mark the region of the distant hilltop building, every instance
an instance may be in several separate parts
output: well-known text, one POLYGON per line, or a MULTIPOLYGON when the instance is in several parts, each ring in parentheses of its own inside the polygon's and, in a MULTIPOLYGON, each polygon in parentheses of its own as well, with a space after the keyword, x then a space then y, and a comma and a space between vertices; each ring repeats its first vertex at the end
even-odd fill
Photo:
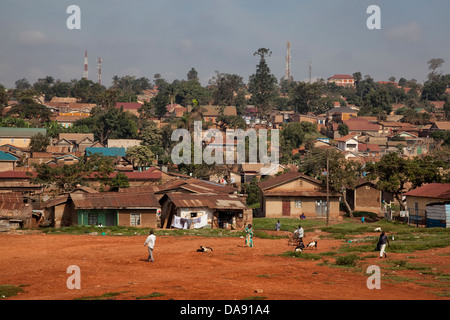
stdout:
POLYGON ((354 80, 353 76, 349 75, 341 74, 335 74, 335 75, 329 78, 328 79, 328 83, 332 83, 332 82, 339 86, 355 86, 354 80))

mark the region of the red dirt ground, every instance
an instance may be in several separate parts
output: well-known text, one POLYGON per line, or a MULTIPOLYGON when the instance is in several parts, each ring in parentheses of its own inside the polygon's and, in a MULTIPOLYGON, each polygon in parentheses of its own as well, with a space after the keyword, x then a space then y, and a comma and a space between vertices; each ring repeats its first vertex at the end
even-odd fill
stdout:
MULTIPOLYGON (((418 271, 395 271, 383 269, 388 266, 385 259, 379 259, 374 252, 368 253, 368 257, 361 262, 364 270, 370 265, 380 265, 382 275, 381 290, 369 290, 366 285, 369 274, 346 268, 335 268, 317 265, 321 262, 280 256, 283 252, 293 250, 294 246, 288 246, 287 239, 275 240, 254 238, 254 248, 244 247, 244 238, 209 238, 193 236, 158 236, 154 253, 155 263, 146 262, 147 248, 143 246, 146 236, 56 235, 47 235, 39 233, 22 234, 16 233, 0 233, 0 284, 23 285, 25 292, 8 299, 13 300, 71 300, 76 298, 97 297, 106 293, 121 292, 114 300, 131 300, 157 292, 163 295, 152 300, 238 300, 258 296, 270 300, 398 300, 448 300, 449 287, 447 282, 442 285, 425 286, 409 281, 387 281, 382 278, 387 275, 412 278, 421 282, 436 283, 431 275, 420 275, 418 271), (68 289, 66 283, 71 274, 65 273, 70 265, 78 265, 81 271, 81 289, 68 289), (208 253, 196 252, 200 245, 210 246, 215 251, 208 253), (437 296, 439 292, 447 292, 447 297, 437 296)), ((414 256, 411 262, 433 266, 433 272, 449 274, 450 247, 411 254, 390 253, 388 259, 405 259, 414 256)), ((339 240, 320 240, 317 253, 336 250, 343 242, 339 240)), ((334 257, 324 257, 330 262, 334 262, 334 257)))

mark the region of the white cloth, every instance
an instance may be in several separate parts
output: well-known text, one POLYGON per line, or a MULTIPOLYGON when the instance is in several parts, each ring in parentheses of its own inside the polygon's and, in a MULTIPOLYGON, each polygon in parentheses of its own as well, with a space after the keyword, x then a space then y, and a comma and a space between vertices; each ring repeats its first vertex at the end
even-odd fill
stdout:
POLYGON ((155 244, 156 238, 157 237, 153 234, 152 234, 148 236, 144 244, 144 245, 148 245, 149 248, 153 249, 155 244))
POLYGON ((194 228, 201 228, 207 225, 208 223, 208 219, 207 214, 205 214, 200 217, 200 221, 198 222, 197 223, 198 219, 195 219, 194 224, 194 228))
POLYGON ((180 229, 183 229, 184 227, 181 222, 181 218, 177 216, 174 216, 173 219, 172 223, 172 227, 180 229))

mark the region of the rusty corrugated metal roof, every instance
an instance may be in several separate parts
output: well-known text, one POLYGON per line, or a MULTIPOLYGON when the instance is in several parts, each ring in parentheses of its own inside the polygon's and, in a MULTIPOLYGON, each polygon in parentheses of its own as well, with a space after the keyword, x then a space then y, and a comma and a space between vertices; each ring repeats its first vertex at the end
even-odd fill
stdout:
POLYGON ((159 208, 160 206, 154 194, 143 192, 144 193, 105 192, 100 193, 79 194, 71 193, 70 195, 77 209, 100 209, 141 208, 159 208))
POLYGON ((241 201, 240 197, 236 195, 226 194, 197 194, 175 193, 169 193, 165 195, 178 207, 190 208, 201 207, 205 207, 213 209, 247 209, 246 205, 241 201))

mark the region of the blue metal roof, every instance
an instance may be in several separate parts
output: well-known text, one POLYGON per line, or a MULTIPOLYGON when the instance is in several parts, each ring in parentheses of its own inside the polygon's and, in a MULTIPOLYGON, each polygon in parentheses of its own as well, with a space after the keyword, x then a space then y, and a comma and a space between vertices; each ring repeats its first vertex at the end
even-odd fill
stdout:
POLYGON ((16 161, 19 159, 17 158, 12 155, 8 153, 6 153, 2 151, 0 151, 0 161, 16 161))
POLYGON ((126 154, 125 148, 113 148, 91 147, 87 147, 85 151, 88 156, 91 154, 99 154, 105 156, 119 157, 123 157, 127 155, 126 154))

